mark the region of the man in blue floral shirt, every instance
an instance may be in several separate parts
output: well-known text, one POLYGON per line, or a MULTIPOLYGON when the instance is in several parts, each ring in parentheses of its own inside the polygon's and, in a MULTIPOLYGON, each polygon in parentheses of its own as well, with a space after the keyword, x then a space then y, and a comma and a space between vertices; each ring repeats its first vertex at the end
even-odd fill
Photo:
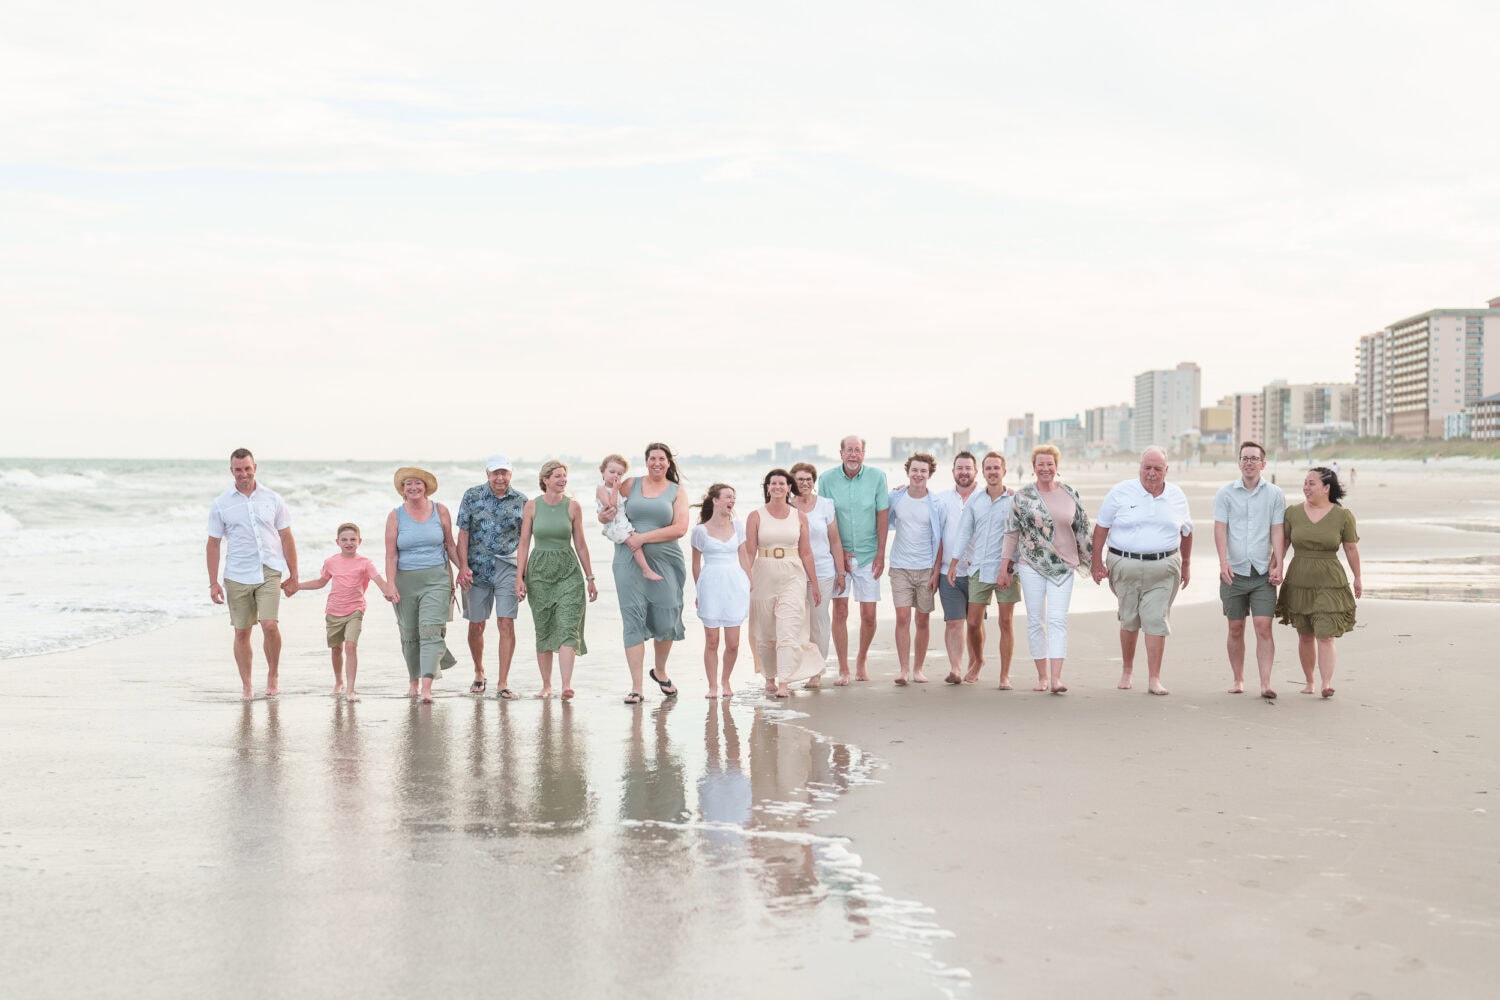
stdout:
POLYGON ((510 700, 519 697, 508 688, 508 676, 515 648, 514 620, 519 609, 515 589, 517 551, 526 496, 510 486, 513 466, 508 456, 492 455, 486 463, 487 482, 465 491, 457 514, 459 575, 458 582, 463 589, 465 618, 468 622, 468 643, 474 662, 475 677, 469 691, 481 695, 487 687, 483 664, 485 623, 493 607, 499 636, 499 697, 510 700))

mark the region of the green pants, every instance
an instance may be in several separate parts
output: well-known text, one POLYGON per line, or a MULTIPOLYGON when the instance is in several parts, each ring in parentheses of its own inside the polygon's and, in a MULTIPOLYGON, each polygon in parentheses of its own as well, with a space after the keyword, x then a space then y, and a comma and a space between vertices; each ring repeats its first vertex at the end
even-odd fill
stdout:
POLYGON ((457 661, 446 647, 445 638, 452 587, 445 565, 426 569, 397 571, 395 585, 401 599, 394 606, 399 628, 403 655, 411 682, 421 677, 441 677, 441 670, 453 667, 457 661))

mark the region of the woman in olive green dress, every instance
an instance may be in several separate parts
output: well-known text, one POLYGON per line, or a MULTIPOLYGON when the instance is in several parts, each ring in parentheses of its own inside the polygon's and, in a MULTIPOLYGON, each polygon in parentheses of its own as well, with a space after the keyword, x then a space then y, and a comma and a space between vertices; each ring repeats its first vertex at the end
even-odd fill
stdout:
POLYGON ((1331 698, 1335 692, 1332 682, 1336 661, 1334 639, 1355 627, 1355 600, 1363 595, 1355 517, 1339 503, 1345 492, 1331 468, 1319 467, 1309 470, 1302 487, 1306 503, 1289 507, 1285 516, 1286 538, 1294 552, 1278 596, 1276 609, 1280 622, 1295 626, 1299 640, 1299 657, 1306 683, 1301 693, 1314 694, 1314 666, 1320 675, 1322 698, 1331 698), (1337 554, 1342 546, 1353 577, 1353 593, 1337 554))
POLYGON ((564 700, 573 698, 572 680, 575 656, 587 653, 584 637, 585 589, 589 603, 598 598, 582 525, 580 504, 565 494, 569 469, 563 463, 553 460, 542 464, 538 481, 543 494, 527 502, 523 510, 520 540, 517 550, 516 597, 529 603, 534 622, 538 663, 543 687, 537 697, 550 698, 553 654, 557 652, 564 700))

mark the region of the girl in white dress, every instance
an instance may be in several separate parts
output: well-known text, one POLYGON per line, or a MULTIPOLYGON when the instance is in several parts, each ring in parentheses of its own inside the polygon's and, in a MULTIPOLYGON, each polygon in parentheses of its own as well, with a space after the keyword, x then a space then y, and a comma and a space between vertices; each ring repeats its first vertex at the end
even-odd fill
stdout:
POLYGON ((691 530, 692 570, 697 592, 697 612, 705 631, 704 665, 708 684, 707 699, 731 696, 730 678, 738 656, 741 626, 749 613, 750 583, 744 546, 745 530, 742 523, 733 519, 736 492, 727 484, 713 484, 700 504, 700 523, 691 530), (719 642, 721 629, 723 633, 724 649, 721 669, 719 657, 719 642))

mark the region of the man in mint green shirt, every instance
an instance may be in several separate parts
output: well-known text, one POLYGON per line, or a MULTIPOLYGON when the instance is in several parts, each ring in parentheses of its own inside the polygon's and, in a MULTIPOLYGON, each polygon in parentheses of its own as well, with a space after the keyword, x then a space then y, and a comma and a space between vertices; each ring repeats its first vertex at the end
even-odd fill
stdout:
POLYGON ((848 573, 845 589, 833 595, 832 638, 839 661, 838 686, 847 685, 850 680, 848 660, 848 628, 849 600, 852 595, 860 604, 860 632, 855 674, 855 680, 868 681, 866 660, 876 629, 876 608, 881 596, 879 580, 885 568, 889 496, 886 474, 864 466, 865 441, 857 436, 849 436, 842 440, 840 448, 841 465, 827 471, 819 479, 819 493, 834 502, 839 533, 844 549, 848 573))

